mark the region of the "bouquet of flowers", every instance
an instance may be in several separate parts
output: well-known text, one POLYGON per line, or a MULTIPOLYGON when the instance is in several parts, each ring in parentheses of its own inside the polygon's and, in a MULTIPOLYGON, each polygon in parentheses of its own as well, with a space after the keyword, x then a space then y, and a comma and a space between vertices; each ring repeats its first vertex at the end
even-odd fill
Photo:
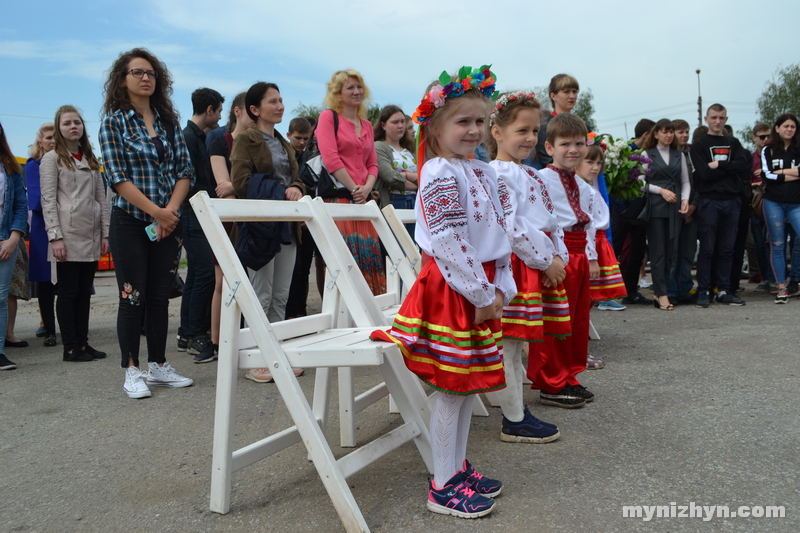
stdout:
POLYGON ((607 135, 600 137, 600 141, 595 141, 606 145, 606 164, 604 172, 609 194, 615 198, 627 200, 642 195, 643 181, 638 180, 640 176, 646 176, 650 171, 648 167, 652 160, 642 155, 642 150, 635 150, 631 148, 627 141, 622 139, 613 139, 607 135))

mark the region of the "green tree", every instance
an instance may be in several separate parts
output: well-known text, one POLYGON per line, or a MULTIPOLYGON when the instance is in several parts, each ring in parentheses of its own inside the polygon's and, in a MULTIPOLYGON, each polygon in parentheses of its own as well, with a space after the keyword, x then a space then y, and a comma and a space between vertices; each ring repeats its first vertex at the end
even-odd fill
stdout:
MULTIPOLYGON (((580 90, 575 107, 573 109, 573 113, 581 117, 585 121, 588 131, 596 131, 597 125, 593 117, 594 112, 593 99, 593 95, 590 88, 580 90)), ((544 116, 552 112, 552 105, 549 96, 548 87, 542 86, 533 88, 542 105, 542 114, 544 116)))
POLYGON ((323 110, 322 106, 314 105, 307 105, 300 102, 292 111, 292 117, 311 117, 318 118, 323 110))
POLYGON ((379 117, 382 106, 375 103, 370 105, 367 110, 367 120, 374 124, 376 123, 379 117))
POLYGON ((587 88, 579 92, 579 96, 575 106, 573 112, 584 120, 589 131, 597 131, 597 125, 593 117, 594 112, 595 110, 593 104, 593 95, 590 88, 587 88))
MULTIPOLYGON (((292 111, 292 117, 306 117, 310 116, 316 118, 318 118, 321 113, 324 109, 322 106, 312 105, 307 105, 300 102, 292 111)), ((379 117, 382 106, 375 104, 371 104, 367 110, 367 119, 374 124, 379 117)))
MULTIPOLYGON (((800 114, 800 64, 793 64, 783 68, 778 68, 770 80, 765 83, 764 89, 756 102, 758 119, 771 125, 779 115, 786 113, 800 114)), ((741 141, 752 147, 751 137, 753 125, 748 125, 738 131, 741 141)))

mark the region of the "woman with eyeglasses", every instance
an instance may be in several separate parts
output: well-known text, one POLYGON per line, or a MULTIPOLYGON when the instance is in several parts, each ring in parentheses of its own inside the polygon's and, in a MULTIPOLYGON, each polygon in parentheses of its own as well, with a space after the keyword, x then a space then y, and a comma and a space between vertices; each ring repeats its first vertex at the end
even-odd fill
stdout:
POLYGON ((180 209, 194 179, 194 171, 171 98, 172 78, 165 65, 146 49, 136 48, 121 54, 112 66, 105 84, 104 118, 100 130, 100 141, 106 181, 113 191, 109 236, 120 296, 117 326, 122 366, 125 370, 124 389, 129 398, 143 398, 152 396, 148 386, 185 387, 194 383, 191 379, 178 375, 166 361, 165 350, 167 337, 169 294, 178 265, 181 246, 180 209), (148 358, 148 367, 141 371, 139 353, 142 312, 144 313, 148 358))
POLYGON ((9 147, 3 127, 0 124, 0 190, 4 190, 4 198, 0 208, 0 370, 10 370, 16 368, 16 364, 8 359, 4 353, 5 337, 8 315, 8 296, 19 242, 27 230, 27 198, 20 166, 9 147))

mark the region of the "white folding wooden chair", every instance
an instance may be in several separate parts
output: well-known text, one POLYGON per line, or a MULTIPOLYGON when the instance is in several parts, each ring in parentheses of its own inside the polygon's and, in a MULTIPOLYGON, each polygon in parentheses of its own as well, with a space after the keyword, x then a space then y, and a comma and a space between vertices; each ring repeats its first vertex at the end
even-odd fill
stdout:
MULTIPOLYGON (((430 440, 425 418, 425 398, 403 363, 401 354, 394 344, 369 341, 373 321, 383 318, 375 305, 360 305, 369 290, 338 232, 325 227, 314 215, 313 202, 307 197, 297 202, 254 200, 212 200, 203 191, 191 198, 191 204, 224 273, 216 400, 210 507, 212 511, 225 514, 229 511, 232 473, 255 463, 291 445, 302 441, 347 531, 368 531, 368 527, 346 481, 348 477, 409 441, 414 441, 428 470, 432 471, 430 440), (322 250, 326 260, 344 265, 349 272, 345 275, 331 275, 331 284, 336 286, 354 322, 370 326, 359 328, 335 328, 338 300, 332 300, 322 314, 285 321, 272 326, 264 315, 257 297, 220 221, 305 221, 316 242, 323 243, 322 250), (326 368, 340 366, 371 366, 379 369, 389 391, 393 394, 404 422, 401 426, 339 459, 335 459, 320 427, 323 417, 312 410, 292 370, 292 366, 326 368), (269 368, 295 426, 237 450, 233 448, 237 369, 269 368), (250 328, 239 329, 242 313, 250 328)), ((322 414, 327 411, 326 401, 314 399, 322 414)))
MULTIPOLYGON (((342 328, 354 325, 361 327, 369 325, 378 328, 389 328, 406 293, 416 279, 416 272, 413 264, 403 252, 376 203, 372 201, 364 205, 327 203, 317 200, 312 204, 315 215, 325 227, 336 233, 335 221, 361 221, 370 223, 375 229, 387 253, 387 293, 379 295, 366 295, 360 303, 372 308, 366 323, 354 320, 349 324, 348 305, 340 305, 337 325, 342 328)), ((340 442, 342 447, 353 447, 357 445, 355 415, 388 394, 385 383, 380 383, 360 395, 355 395, 352 368, 339 366, 337 370, 339 395, 340 427, 340 442)), ((324 249, 328 242, 319 243, 315 240, 326 261, 329 276, 350 275, 354 261, 351 255, 345 261, 331 250, 324 249)), ((327 396, 330 380, 318 379, 315 385, 315 398, 327 396)), ((425 395, 422 385, 414 378, 419 393, 425 395)), ((336 296, 329 293, 327 284, 323 300, 336 296)), ((390 412, 394 412, 394 399, 390 398, 390 412)))

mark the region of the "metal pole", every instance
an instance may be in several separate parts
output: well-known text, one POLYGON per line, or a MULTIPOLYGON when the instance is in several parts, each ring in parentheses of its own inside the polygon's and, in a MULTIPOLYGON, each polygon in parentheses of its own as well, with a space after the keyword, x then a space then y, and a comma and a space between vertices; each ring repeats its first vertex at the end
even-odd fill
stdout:
POLYGON ((701 71, 698 67, 696 70, 698 85, 698 126, 702 126, 702 99, 700 85, 700 75, 701 71))

